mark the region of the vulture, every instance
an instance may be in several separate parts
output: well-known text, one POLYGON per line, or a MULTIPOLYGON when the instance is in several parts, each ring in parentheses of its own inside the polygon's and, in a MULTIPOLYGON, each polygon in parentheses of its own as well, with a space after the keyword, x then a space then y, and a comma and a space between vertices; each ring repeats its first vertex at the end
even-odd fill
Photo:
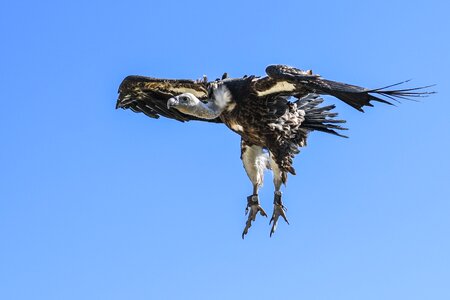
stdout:
POLYGON ((423 89, 431 86, 397 89, 391 89, 403 82, 376 89, 370 89, 325 79, 309 70, 305 71, 285 65, 271 65, 266 68, 266 76, 245 76, 241 78, 229 78, 226 73, 219 79, 208 81, 206 76, 198 80, 174 79, 163 79, 133 75, 125 78, 119 86, 116 108, 130 109, 156 119, 161 116, 183 122, 194 120, 223 124, 241 137, 241 159, 245 170, 252 184, 252 194, 247 197, 246 211, 248 215, 242 235, 243 239, 258 214, 267 217, 265 210, 261 206, 257 192, 263 183, 265 169, 271 170, 273 174, 274 191, 273 210, 269 224, 271 224, 270 237, 275 231, 280 216, 289 224, 282 198, 281 185, 286 183, 288 174, 296 175, 292 160, 299 152, 299 148, 306 146, 308 134, 313 131, 319 131, 343 137, 342 131, 348 129, 341 126, 346 121, 337 119, 338 114, 333 111, 334 105, 322 105, 323 100, 320 95, 329 95, 337 98, 354 108, 362 112, 365 106, 373 106, 372 101, 392 105, 392 101, 426 96, 433 93, 423 89))

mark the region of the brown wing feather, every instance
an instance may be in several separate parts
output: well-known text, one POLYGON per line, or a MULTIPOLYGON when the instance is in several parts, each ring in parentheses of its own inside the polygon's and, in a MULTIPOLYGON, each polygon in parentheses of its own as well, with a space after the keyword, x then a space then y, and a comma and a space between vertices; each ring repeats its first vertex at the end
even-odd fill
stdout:
POLYGON ((218 123, 221 123, 221 119, 205 120, 181 113, 175 109, 167 109, 167 100, 177 95, 188 92, 193 94, 200 99, 206 99, 208 95, 207 83, 203 81, 163 79, 132 75, 125 78, 120 85, 118 92, 119 96, 115 108, 130 109, 135 112, 141 112, 152 118, 158 118, 161 116, 177 120, 183 122, 193 120, 199 120, 218 123))
MULTIPOLYGON (((383 88, 373 89, 369 89, 353 85, 324 79, 317 75, 312 74, 310 71, 303 71, 292 67, 281 65, 271 65, 266 68, 266 72, 268 76, 261 79, 260 87, 274 85, 278 82, 285 82, 291 85, 285 85, 289 88, 283 92, 299 98, 311 93, 330 95, 339 99, 358 110, 363 111, 362 107, 367 106, 374 106, 369 102, 374 101, 392 105, 391 101, 398 101, 400 99, 409 99, 419 97, 423 97, 435 93, 429 91, 423 90, 431 86, 416 87, 418 88, 389 90, 387 88, 404 83, 404 82, 391 85, 383 88)), ((277 89, 272 90, 277 93, 284 93, 277 89)))

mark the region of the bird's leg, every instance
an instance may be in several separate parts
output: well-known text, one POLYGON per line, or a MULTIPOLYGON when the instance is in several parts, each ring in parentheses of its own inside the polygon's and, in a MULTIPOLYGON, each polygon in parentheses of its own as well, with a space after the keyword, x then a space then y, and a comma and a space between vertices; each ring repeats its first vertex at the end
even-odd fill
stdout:
POLYGON ((250 227, 255 219, 258 212, 263 216, 267 216, 266 212, 262 208, 259 203, 258 190, 260 186, 262 186, 264 178, 264 171, 267 167, 268 157, 267 153, 264 153, 262 147, 250 144, 244 140, 241 140, 241 158, 247 174, 253 185, 253 194, 247 197, 247 204, 245 212, 248 216, 245 227, 242 234, 242 239, 247 234, 250 227))
POLYGON ((286 214, 287 209, 284 206, 281 199, 282 195, 281 191, 277 190, 279 191, 275 191, 274 196, 274 208, 272 216, 270 221, 269 224, 273 223, 272 226, 270 233, 270 237, 274 233, 277 227, 278 219, 280 216, 284 219, 287 224, 289 224, 286 214))
POLYGON ((273 224, 272 225, 270 233, 270 237, 274 233, 277 227, 279 217, 281 216, 288 225, 289 223, 286 214, 287 209, 284 206, 282 202, 282 193, 280 190, 282 183, 286 183, 287 178, 287 174, 281 170, 276 162, 271 152, 270 154, 270 164, 273 174, 274 178, 273 180, 275 188, 274 197, 274 207, 272 216, 270 220, 269 224, 273 224))
POLYGON ((242 234, 242 239, 248 232, 248 230, 251 226, 253 221, 255 221, 258 212, 263 216, 267 217, 267 215, 263 208, 260 205, 258 193, 258 186, 254 184, 253 189, 253 194, 247 197, 247 205, 245 211, 246 216, 248 213, 248 218, 246 222, 246 225, 242 234))

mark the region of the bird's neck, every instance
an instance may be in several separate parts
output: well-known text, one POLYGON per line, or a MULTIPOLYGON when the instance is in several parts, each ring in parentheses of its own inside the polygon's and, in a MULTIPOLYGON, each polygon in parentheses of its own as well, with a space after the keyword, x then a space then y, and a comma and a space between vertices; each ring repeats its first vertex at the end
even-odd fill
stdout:
POLYGON ((194 116, 204 119, 214 119, 220 116, 224 110, 226 110, 232 102, 232 97, 230 92, 226 86, 222 85, 214 89, 214 95, 213 99, 208 100, 208 103, 204 103, 199 100, 197 105, 192 112, 194 116))
POLYGON ((202 119, 214 119, 220 116, 220 114, 224 111, 224 107, 221 107, 214 102, 215 101, 210 101, 206 103, 199 101, 197 105, 190 111, 189 110, 189 114, 202 119))

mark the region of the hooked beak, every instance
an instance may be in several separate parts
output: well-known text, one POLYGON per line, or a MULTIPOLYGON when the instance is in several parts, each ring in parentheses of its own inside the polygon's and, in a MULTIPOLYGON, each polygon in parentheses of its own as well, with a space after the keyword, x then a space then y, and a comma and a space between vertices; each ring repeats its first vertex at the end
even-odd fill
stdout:
POLYGON ((171 97, 173 98, 170 98, 167 102, 167 108, 169 109, 174 106, 176 106, 180 103, 179 102, 176 98, 171 97))

